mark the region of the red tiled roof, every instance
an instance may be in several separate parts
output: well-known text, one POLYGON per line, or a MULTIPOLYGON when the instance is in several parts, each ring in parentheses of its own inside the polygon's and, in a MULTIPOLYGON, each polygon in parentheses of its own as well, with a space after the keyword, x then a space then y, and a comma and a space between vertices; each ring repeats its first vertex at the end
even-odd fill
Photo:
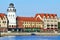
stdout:
POLYGON ((17 20, 24 21, 30 21, 34 22, 34 21, 38 22, 42 21, 42 20, 34 18, 35 17, 17 17, 17 20))
POLYGON ((2 13, 0 13, 0 18, 5 18, 3 17, 7 15, 6 14, 2 13))
MULTIPOLYGON (((33 17, 19 17, 19 16, 17 17, 17 21, 19 21, 17 23, 18 28, 24 28, 23 23, 24 21, 27 21, 27 22, 44 22, 38 18, 37 19, 33 17)), ((32 26, 30 25, 30 26, 32 26)), ((32 28, 32 27, 31 28, 32 28)))
POLYGON ((35 18, 39 15, 40 15, 42 19, 45 15, 46 19, 49 15, 49 18, 53 17, 53 19, 56 15, 57 17, 57 14, 48 14, 42 13, 37 13, 39 14, 36 14, 35 18))

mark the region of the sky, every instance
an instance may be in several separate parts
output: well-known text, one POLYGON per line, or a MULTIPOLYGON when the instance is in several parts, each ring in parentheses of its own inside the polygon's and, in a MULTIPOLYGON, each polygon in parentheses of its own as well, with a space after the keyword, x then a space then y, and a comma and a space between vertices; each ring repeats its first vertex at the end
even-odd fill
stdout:
POLYGON ((57 16, 60 17, 60 0, 0 0, 0 13, 4 13, 7 14, 7 8, 8 8, 10 3, 13 3, 16 9, 16 15, 19 16, 25 16, 29 17, 34 16, 38 13, 51 13, 59 15, 57 16))

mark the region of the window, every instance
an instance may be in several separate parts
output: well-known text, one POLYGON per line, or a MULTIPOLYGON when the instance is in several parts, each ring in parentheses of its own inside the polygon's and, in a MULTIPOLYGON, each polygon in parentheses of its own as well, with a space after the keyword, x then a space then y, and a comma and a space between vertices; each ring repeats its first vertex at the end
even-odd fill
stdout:
POLYGON ((57 26, 56 24, 55 26, 57 26))
POLYGON ((38 24, 40 24, 39 22, 38 24))
POLYGON ((24 24, 27 24, 27 22, 24 22, 24 24))
POLYGON ((5 22, 6 24, 6 21, 5 22))
POLYGON ((14 9, 13 10, 14 12, 14 9))
POLYGON ((6 21, 3 21, 3 23, 6 23, 6 21))
POLYGON ((5 17, 4 18, 5 20, 5 17))
POLYGON ((26 29, 26 24, 25 27, 26 29))
POLYGON ((56 22, 57 22, 57 20, 53 21, 56 22))
POLYGON ((24 23, 27 24, 27 22, 24 23))
POLYGON ((12 9, 9 10, 12 11, 12 9))
POLYGON ((14 15, 13 16, 14 18, 14 15))
POLYGON ((51 26, 53 26, 52 24, 51 26))
POLYGON ((12 15, 11 16, 12 18, 12 15))
POLYGON ((46 25, 49 26, 51 25, 46 25))
POLYGON ((53 22, 53 20, 50 21, 53 22))
POLYGON ((4 21, 3 22, 4 24, 4 21))
POLYGON ((12 27, 14 27, 13 24, 12 27))
POLYGON ((8 26, 11 27, 11 25, 8 26))
POLYGON ((9 16, 10 18, 10 15, 9 16))

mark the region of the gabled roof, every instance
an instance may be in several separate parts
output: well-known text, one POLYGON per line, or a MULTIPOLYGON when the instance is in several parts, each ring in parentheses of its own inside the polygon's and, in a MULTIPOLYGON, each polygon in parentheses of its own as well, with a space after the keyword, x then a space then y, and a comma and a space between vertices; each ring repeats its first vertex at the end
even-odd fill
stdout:
POLYGON ((5 18, 3 17, 7 15, 6 14, 2 13, 0 13, 0 18, 5 18))
POLYGON ((45 18, 48 18, 49 15, 49 18, 53 17, 54 19, 56 15, 57 17, 57 14, 50 14, 46 13, 48 14, 44 13, 37 13, 35 17, 35 18, 39 15, 40 15, 42 19, 45 15, 45 18))

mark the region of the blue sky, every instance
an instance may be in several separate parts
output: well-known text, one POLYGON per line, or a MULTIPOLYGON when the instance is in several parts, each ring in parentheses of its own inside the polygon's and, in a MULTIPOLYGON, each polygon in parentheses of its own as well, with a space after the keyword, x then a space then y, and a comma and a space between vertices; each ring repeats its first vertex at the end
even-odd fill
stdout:
POLYGON ((14 3, 15 7, 17 11, 17 13, 16 11, 17 16, 35 16, 36 13, 54 13, 58 15, 59 17, 60 15, 60 0, 0 0, 0 13, 6 13, 7 15, 7 9, 10 3, 14 3))

